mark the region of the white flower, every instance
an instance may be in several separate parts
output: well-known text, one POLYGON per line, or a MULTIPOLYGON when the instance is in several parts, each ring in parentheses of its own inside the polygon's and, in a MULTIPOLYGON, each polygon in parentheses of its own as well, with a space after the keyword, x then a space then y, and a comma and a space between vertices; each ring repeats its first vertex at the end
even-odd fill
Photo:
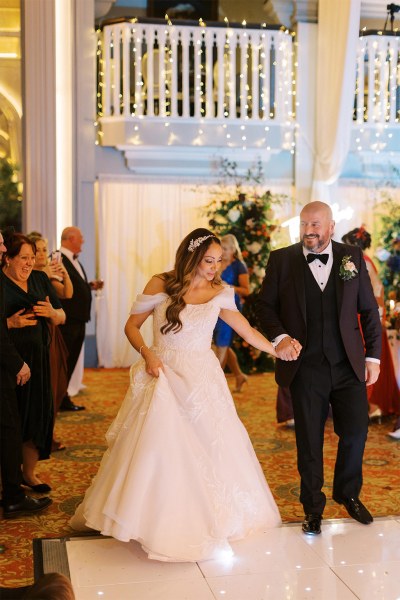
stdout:
POLYGON ((252 244, 248 245, 246 249, 253 254, 257 254, 261 250, 261 246, 262 247, 260 243, 255 241, 252 244))
POLYGON ((341 263, 339 270, 339 274, 341 278, 345 281, 351 280, 353 278, 359 273, 354 263, 350 260, 352 256, 344 256, 341 263))
POLYGON ((263 278, 265 274, 265 269, 260 267, 257 265, 253 267, 253 271, 257 278, 263 278))
POLYGON ((357 271, 357 270, 353 262, 349 261, 344 264, 344 268, 345 270, 353 272, 353 271, 357 271))
POLYGON ((240 210, 233 208, 228 211, 227 215, 230 221, 234 223, 239 219, 241 214, 240 210))

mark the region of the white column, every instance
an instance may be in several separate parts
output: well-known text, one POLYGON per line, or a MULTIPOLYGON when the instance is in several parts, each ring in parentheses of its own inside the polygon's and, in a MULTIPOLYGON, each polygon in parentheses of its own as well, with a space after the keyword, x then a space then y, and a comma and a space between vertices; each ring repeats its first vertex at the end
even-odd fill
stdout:
POLYGON ((56 238, 56 95, 55 42, 55 0, 21 0, 22 39, 23 120, 24 152, 24 220, 23 227, 25 231, 37 230, 49 238, 49 248, 55 248, 56 238))

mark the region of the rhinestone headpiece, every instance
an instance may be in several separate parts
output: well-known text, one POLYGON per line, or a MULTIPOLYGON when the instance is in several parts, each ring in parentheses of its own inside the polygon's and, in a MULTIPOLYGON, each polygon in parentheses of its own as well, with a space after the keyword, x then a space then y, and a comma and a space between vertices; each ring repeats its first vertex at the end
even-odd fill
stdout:
POLYGON ((204 241, 211 237, 214 237, 214 235, 210 234, 209 235, 196 238, 195 240, 192 239, 189 244, 188 249, 189 252, 194 252, 196 248, 200 246, 204 241))

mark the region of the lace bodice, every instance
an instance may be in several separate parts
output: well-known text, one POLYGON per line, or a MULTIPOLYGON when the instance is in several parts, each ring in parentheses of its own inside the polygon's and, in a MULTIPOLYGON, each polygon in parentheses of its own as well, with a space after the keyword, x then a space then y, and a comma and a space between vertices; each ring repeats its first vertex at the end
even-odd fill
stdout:
POLYGON ((234 288, 224 286, 223 290, 208 302, 200 304, 187 304, 180 314, 183 327, 178 333, 169 332, 163 335, 160 330, 166 320, 165 313, 170 300, 168 294, 160 293, 153 295, 139 294, 131 309, 131 314, 143 313, 153 308, 153 324, 154 346, 160 349, 167 349, 187 352, 208 350, 211 346, 212 336, 221 308, 238 312, 234 300, 234 288))

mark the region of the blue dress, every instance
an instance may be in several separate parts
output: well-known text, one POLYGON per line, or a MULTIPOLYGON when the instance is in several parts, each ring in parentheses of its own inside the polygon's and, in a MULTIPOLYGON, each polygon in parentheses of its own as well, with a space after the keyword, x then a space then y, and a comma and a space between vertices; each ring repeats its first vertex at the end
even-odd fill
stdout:
MULTIPOLYGON (((222 280, 228 284, 234 286, 239 286, 239 275, 248 273, 248 269, 244 262, 240 261, 239 259, 235 259, 232 263, 225 268, 221 275, 222 280)), ((218 318, 216 326, 214 330, 214 343, 219 347, 227 347, 231 345, 234 335, 233 329, 222 320, 218 318)), ((242 305, 240 297, 236 292, 235 295, 235 303, 239 311, 241 311, 242 305)))

